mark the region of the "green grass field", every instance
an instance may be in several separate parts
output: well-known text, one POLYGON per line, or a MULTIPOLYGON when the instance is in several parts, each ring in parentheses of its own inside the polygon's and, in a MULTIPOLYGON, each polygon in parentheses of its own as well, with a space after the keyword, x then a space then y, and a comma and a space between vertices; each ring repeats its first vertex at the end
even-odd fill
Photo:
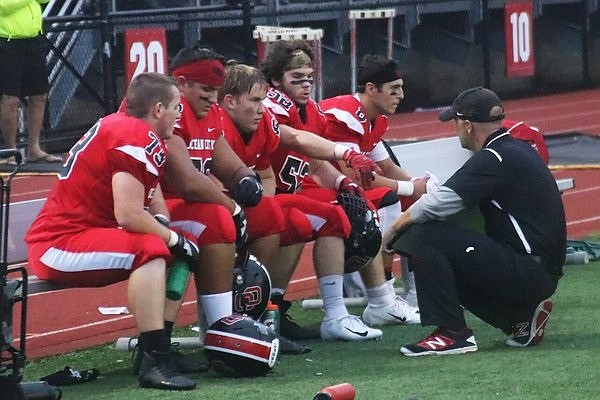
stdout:
MULTIPOLYGON (((600 397, 598 379, 600 368, 600 323, 600 292, 596 290, 600 277, 600 261, 583 265, 565 266, 565 274, 553 299, 555 303, 543 345, 524 349, 507 348, 503 343, 505 335, 470 315, 469 320, 474 330, 480 351, 464 355, 437 357, 409 358, 398 353, 400 345, 420 338, 430 332, 430 327, 410 326, 385 327, 383 340, 375 342, 345 343, 310 342, 313 352, 298 356, 282 356, 271 374, 263 378, 247 379, 223 378, 211 372, 191 376, 199 382, 197 389, 190 392, 167 392, 138 388, 136 379, 131 373, 131 354, 120 352, 108 345, 29 362, 24 371, 26 381, 32 381, 70 365, 74 369, 98 368, 102 375, 95 381, 63 388, 63 399, 115 399, 122 400, 179 399, 310 400, 321 388, 343 382, 354 384, 357 399, 395 400, 414 399, 424 400, 513 399, 541 400, 558 399, 594 399, 600 397)), ((302 324, 318 324, 322 313, 317 310, 303 310, 296 303, 292 309, 293 317, 302 324)), ((177 335, 194 335, 190 329, 177 330, 177 335)))

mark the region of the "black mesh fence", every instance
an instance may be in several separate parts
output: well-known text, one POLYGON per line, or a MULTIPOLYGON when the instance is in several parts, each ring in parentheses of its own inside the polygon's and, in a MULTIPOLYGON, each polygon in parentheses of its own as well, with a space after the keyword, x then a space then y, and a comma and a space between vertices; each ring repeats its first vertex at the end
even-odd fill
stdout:
MULTIPOLYGON (((124 33, 131 29, 160 28, 165 30, 167 58, 171 57, 182 47, 200 40, 226 56, 250 64, 257 63, 256 44, 251 32, 259 25, 323 29, 322 47, 323 96, 328 97, 349 92, 351 88, 351 32, 348 11, 358 9, 394 9, 392 37, 392 56, 399 61, 403 73, 406 96, 397 111, 401 112, 448 104, 457 92, 466 87, 481 85, 490 87, 505 99, 565 91, 598 85, 600 81, 600 23, 597 10, 586 6, 587 2, 537 3, 532 21, 535 34, 536 68, 535 75, 515 79, 505 77, 505 22, 502 2, 492 3, 486 9, 487 1, 412 0, 398 1, 366 0, 359 1, 265 0, 246 1, 214 0, 89 0, 83 1, 53 0, 47 5, 65 11, 66 15, 45 17, 45 34, 48 46, 48 72, 51 84, 41 142, 48 151, 66 151, 96 119, 116 109, 124 93, 126 66, 129 61, 124 49, 124 33)), ((386 54, 388 43, 388 22, 384 19, 366 19, 356 23, 356 57, 371 53, 386 54)), ((20 146, 26 145, 25 116, 20 118, 20 146)))

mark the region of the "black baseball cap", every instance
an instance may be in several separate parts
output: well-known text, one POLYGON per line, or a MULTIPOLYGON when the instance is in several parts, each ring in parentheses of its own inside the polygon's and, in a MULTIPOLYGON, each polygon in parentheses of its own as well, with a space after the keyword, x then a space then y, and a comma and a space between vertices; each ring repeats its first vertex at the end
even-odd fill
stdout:
POLYGON ((489 122, 502 120, 505 114, 502 104, 498 96, 491 90, 481 87, 475 87, 462 92, 457 96, 453 102, 452 107, 443 111, 439 115, 439 121, 446 122, 456 118, 476 122, 489 122))

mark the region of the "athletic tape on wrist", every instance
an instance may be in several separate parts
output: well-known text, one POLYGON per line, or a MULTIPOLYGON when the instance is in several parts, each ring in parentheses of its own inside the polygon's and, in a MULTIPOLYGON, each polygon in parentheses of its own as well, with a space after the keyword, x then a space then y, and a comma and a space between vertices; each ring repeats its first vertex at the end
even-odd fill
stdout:
POLYGON ((340 188, 341 183, 346 177, 345 175, 341 175, 337 177, 335 181, 334 188, 337 190, 341 189, 340 188))
POLYGON ((167 244, 168 248, 172 247, 178 243, 179 235, 175 232, 171 230, 170 231, 170 238, 167 244))
POLYGON ((343 160, 344 155, 346 151, 350 149, 349 147, 339 144, 335 144, 334 149, 334 160, 343 160))
POLYGON ((414 190, 414 186, 412 182, 408 181, 397 181, 397 194, 403 196, 410 196, 413 194, 414 190))
POLYGON ((235 202, 234 201, 235 207, 235 208, 232 214, 232 216, 234 216, 238 215, 241 211, 241 206, 235 202))

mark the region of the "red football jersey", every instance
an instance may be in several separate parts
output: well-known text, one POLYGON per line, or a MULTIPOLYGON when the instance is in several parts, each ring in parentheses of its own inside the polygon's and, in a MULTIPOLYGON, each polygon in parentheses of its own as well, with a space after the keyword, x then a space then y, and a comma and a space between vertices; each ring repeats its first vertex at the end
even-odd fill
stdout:
MULTIPOLYGON (((220 136, 223 136, 223 111, 217 104, 213 105, 205 117, 200 119, 196 117, 188 102, 182 96, 181 101, 183 108, 181 117, 177 122, 175 128, 174 133, 182 138, 187 146, 190 157, 194 165, 201 172, 209 174, 212 160, 215 142, 220 136)), ((165 198, 179 198, 169 186, 167 181, 161 182, 165 198)))
MULTIPOLYGON (((269 88, 264 104, 275 116, 280 124, 286 125, 296 129, 309 131, 320 135, 324 128, 326 121, 324 116, 316 102, 310 99, 304 109, 302 119, 300 111, 293 101, 288 98, 285 94, 273 88, 269 88)), ((271 158, 272 165, 277 179, 277 190, 281 193, 294 193, 300 189, 309 172, 309 158, 302 154, 291 151, 281 146, 274 153, 271 158)))
POLYGON ((101 119, 71 148, 47 199, 40 213, 32 225, 26 236, 28 242, 46 241, 55 238, 59 235, 76 233, 91 227, 101 227, 116 228, 118 224, 115 218, 112 188, 112 176, 119 172, 126 172, 131 174, 143 184, 145 189, 145 207, 148 207, 161 176, 166 156, 166 148, 163 140, 158 137, 145 122, 122 113, 115 113, 101 119))
POLYGON ((251 136, 250 140, 246 142, 229 116, 224 111, 223 116, 225 137, 233 150, 248 167, 257 170, 263 170, 271 166, 271 155, 279 145, 280 138, 279 133, 279 127, 277 121, 266 108, 255 132, 251 136))
POLYGON ((370 153, 381 140, 388 128, 388 118, 384 115, 380 115, 373 121, 369 121, 358 99, 352 95, 342 95, 321 101, 319 105, 327 120, 324 131, 322 136, 334 142, 355 143, 362 153, 370 153))

